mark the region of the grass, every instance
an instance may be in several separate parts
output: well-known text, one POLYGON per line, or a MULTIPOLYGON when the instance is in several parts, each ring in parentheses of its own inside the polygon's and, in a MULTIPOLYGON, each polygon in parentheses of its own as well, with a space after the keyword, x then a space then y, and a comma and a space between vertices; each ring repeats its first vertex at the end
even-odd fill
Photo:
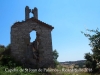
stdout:
MULTIPOLYGON (((62 71, 58 72, 52 71, 53 72, 44 73, 40 72, 39 74, 39 72, 35 72, 35 70, 33 71, 34 70, 30 70, 30 73, 27 69, 23 69, 20 67, 15 67, 14 69, 10 69, 6 66, 0 66, 0 75, 91 75, 91 74, 83 72, 75 72, 77 73, 73 72, 75 73, 70 72, 72 73, 64 72, 63 71, 61 72, 62 71)), ((93 74, 96 75, 100 75, 100 74, 93 74)))
MULTIPOLYGON (((100 74, 91 74, 83 72, 75 72, 77 73, 73 72, 69 72, 71 73, 61 71, 59 72, 53 71, 45 73, 41 72, 40 73, 35 71, 36 70, 32 70, 28 71, 27 69, 22 69, 21 67, 17 67, 13 68, 12 69, 7 67, 8 66, 0 66, 0 75, 100 75, 100 74)), ((59 70, 61 69, 60 67, 59 70)))

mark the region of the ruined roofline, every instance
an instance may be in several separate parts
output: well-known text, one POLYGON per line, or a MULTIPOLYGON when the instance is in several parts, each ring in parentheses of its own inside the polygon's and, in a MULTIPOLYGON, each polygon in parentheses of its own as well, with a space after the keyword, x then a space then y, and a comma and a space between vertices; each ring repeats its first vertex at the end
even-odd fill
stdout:
POLYGON ((32 20, 32 21, 44 26, 45 27, 47 27, 51 29, 53 29, 55 28, 50 25, 37 19, 33 17, 31 18, 30 18, 25 21, 19 22, 19 21, 14 23, 11 28, 14 28, 18 26, 18 24, 21 24, 28 21, 32 20))
POLYGON ((39 23, 39 24, 49 28, 52 29, 53 29, 55 28, 51 26, 53 25, 50 25, 44 22, 37 19, 33 17, 34 18, 29 18, 31 19, 37 23, 39 23))

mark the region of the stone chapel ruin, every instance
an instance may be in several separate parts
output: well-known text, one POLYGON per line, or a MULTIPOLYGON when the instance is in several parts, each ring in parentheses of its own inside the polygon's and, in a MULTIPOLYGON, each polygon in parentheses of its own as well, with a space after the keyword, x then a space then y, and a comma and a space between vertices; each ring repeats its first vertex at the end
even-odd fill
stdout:
POLYGON ((52 26, 45 23, 39 20, 38 19, 38 10, 35 6, 35 8, 31 10, 27 5, 25 8, 25 21, 19 22, 14 23, 11 28, 11 53, 14 58, 18 61, 19 61, 27 67, 29 67, 33 68, 37 66, 40 67, 51 67, 53 66, 53 62, 52 47, 52 40, 51 31, 55 28, 53 27, 52 26), (30 42, 30 32, 33 32, 31 31, 36 31, 36 39, 32 42, 30 42), (29 13, 32 13, 33 15, 33 17, 31 18, 29 17, 29 13))

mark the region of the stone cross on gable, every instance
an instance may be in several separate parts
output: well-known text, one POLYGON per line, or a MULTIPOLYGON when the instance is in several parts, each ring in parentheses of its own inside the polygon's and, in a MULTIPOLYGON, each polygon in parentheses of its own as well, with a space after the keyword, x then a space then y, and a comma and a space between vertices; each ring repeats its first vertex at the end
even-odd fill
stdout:
POLYGON ((31 12, 31 8, 30 10, 28 6, 26 6, 25 9, 25 20, 29 19, 29 13, 32 13, 34 17, 34 18, 38 19, 38 10, 35 6, 34 10, 33 8, 31 12))
POLYGON ((25 9, 25 20, 29 19, 29 14, 31 11, 32 10, 28 8, 30 7, 26 6, 25 9))

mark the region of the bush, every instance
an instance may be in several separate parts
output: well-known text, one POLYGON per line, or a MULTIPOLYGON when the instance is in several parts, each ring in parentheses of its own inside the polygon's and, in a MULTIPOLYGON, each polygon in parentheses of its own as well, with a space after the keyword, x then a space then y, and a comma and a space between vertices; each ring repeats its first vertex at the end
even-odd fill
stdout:
POLYGON ((7 68, 12 68, 18 66, 22 66, 20 62, 16 61, 15 60, 11 55, 11 52, 10 43, 0 55, 0 65, 5 66, 9 67, 7 68))

